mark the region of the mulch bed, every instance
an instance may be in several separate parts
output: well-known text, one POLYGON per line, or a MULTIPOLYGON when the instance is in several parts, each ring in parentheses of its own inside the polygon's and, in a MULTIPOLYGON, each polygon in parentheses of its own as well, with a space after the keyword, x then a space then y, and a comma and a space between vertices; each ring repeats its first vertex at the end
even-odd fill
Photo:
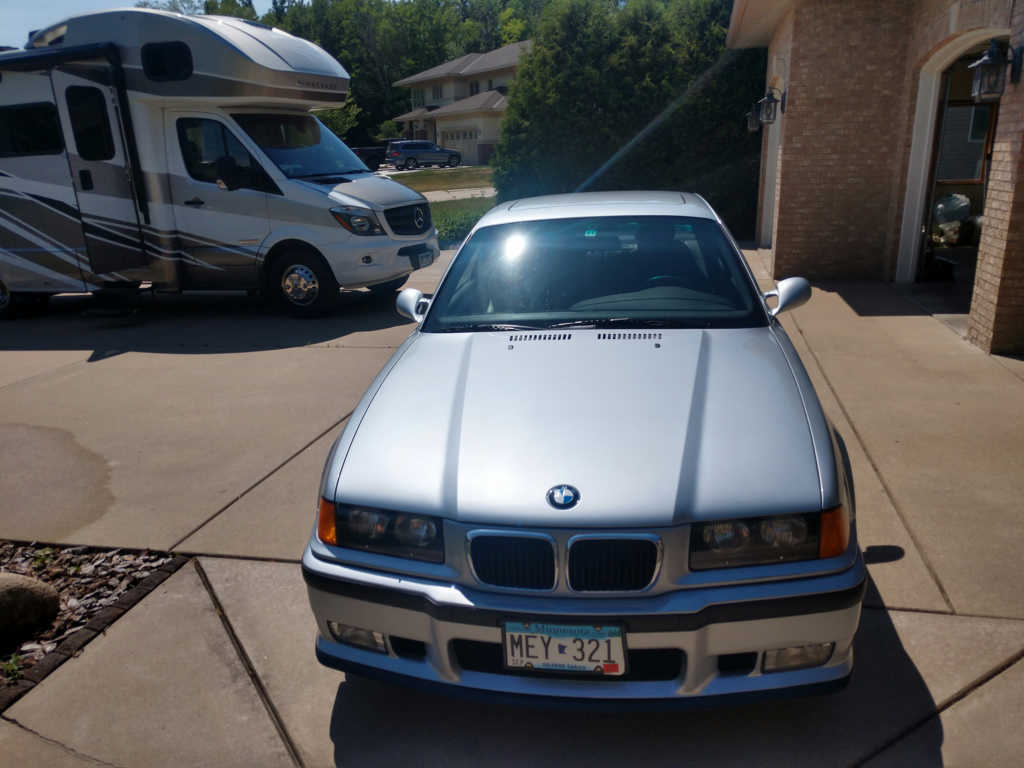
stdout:
POLYGON ((80 652, 83 647, 186 562, 188 558, 161 552, 23 543, 0 540, 0 570, 30 576, 53 586, 60 594, 60 609, 54 622, 46 631, 18 647, 0 649, 0 713, 66 660, 80 652))

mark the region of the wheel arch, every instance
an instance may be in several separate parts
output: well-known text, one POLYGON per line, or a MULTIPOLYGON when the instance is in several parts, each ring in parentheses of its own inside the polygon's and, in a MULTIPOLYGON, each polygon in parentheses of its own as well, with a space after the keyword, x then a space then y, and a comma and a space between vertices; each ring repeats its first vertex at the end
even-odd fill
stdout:
POLYGON ((264 289, 268 287, 268 282, 273 274, 276 264, 285 253, 296 250, 300 250, 313 255, 318 258, 329 272, 333 274, 331 267, 319 249, 308 242, 297 238, 289 237, 274 244, 267 252, 263 258, 261 267, 262 271, 260 282, 264 289))

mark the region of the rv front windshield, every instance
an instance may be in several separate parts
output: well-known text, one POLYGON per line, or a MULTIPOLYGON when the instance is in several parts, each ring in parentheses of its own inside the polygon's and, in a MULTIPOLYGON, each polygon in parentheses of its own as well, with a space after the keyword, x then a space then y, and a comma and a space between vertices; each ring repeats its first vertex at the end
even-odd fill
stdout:
POLYGON ((341 140, 313 116, 288 114, 258 114, 246 113, 232 115, 234 119, 279 169, 289 178, 303 178, 326 177, 352 173, 370 173, 369 169, 341 140))

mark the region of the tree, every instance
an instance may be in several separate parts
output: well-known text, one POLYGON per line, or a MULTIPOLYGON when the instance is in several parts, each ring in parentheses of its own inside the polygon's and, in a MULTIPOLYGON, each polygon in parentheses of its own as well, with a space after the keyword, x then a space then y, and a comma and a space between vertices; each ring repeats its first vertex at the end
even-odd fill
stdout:
POLYGON ((335 135, 344 140, 351 129, 357 125, 359 115, 362 111, 353 98, 349 98, 342 107, 315 111, 316 115, 335 135))
POLYGON ((739 236, 753 232, 760 156, 760 136, 746 133, 740 118, 762 91, 765 73, 765 55, 757 51, 725 51, 724 42, 731 4, 725 0, 634 0, 622 6, 607 0, 557 0, 544 13, 535 36, 533 50, 520 62, 495 155, 495 183, 501 199, 574 190, 584 183, 588 189, 655 188, 690 189, 704 194, 739 236))
POLYGON ((204 6, 204 12, 209 15, 231 16, 254 21, 258 19, 254 8, 252 0, 206 0, 204 6))
POLYGON ((186 15, 197 15, 203 13, 203 0, 140 0, 135 7, 163 10, 179 13, 186 15))

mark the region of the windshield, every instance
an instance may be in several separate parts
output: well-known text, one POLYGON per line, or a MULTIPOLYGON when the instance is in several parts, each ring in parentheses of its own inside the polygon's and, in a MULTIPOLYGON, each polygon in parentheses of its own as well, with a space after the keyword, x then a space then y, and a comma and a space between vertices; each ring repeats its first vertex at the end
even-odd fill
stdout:
POLYGON ((423 328, 424 332, 445 332, 571 327, 644 327, 725 328, 765 326, 768 321, 758 295, 734 248, 717 222, 701 218, 640 216, 632 217, 600 217, 522 222, 482 228, 464 245, 435 296, 423 328))
POLYGON ((312 115, 272 114, 234 114, 233 118, 279 169, 289 178, 309 178, 319 176, 333 176, 349 173, 370 173, 369 169, 342 141, 312 115))

